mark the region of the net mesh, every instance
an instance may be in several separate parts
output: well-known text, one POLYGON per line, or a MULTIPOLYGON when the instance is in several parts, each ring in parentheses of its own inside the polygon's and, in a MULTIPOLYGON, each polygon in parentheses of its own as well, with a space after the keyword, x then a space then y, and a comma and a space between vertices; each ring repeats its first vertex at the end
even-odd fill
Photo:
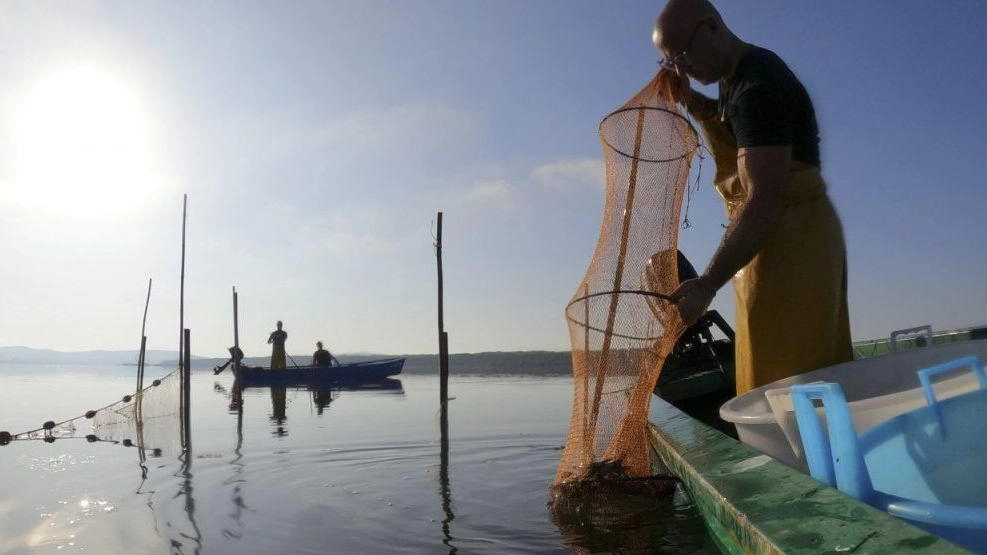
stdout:
POLYGON ((13 435, 12 440, 39 440, 52 441, 63 438, 84 437, 91 441, 108 441, 136 447, 156 455, 180 453, 182 449, 181 438, 182 423, 180 406, 181 372, 177 369, 159 380, 155 380, 138 392, 123 397, 120 401, 96 410, 91 410, 84 414, 58 423, 52 421, 37 429, 13 435))
POLYGON ((684 328, 677 311, 666 298, 678 286, 677 249, 680 211, 698 138, 694 129, 678 111, 659 97, 656 78, 616 111, 603 118, 599 129, 606 165, 606 199, 598 242, 587 272, 566 309, 572 347, 574 397, 568 434, 554 485, 608 479, 645 477, 653 474, 651 448, 648 440, 647 419, 651 395, 664 361, 684 328))

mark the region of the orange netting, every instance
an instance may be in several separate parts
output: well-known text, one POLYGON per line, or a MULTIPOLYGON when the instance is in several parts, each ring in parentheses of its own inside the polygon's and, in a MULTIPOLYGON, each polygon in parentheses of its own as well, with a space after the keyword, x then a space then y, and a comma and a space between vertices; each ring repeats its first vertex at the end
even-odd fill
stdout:
POLYGON ((606 199, 599 239, 588 270, 566 309, 572 345, 574 399, 567 441, 560 461, 554 485, 604 479, 645 477, 652 474, 652 461, 647 426, 650 399, 664 361, 684 328, 675 307, 665 299, 678 285, 677 246, 681 207, 698 138, 694 129, 678 110, 659 98, 656 78, 625 104, 602 120, 599 132, 605 156, 606 174, 606 199))

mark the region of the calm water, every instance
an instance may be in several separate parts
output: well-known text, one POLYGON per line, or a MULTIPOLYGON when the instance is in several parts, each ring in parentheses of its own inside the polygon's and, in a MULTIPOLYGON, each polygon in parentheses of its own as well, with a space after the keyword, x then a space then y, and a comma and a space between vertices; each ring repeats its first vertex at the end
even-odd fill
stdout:
MULTIPOLYGON (((83 439, 61 439, 52 444, 23 440, 0 448, 0 553, 182 553, 186 554, 347 553, 435 553, 490 554, 615 552, 638 553, 717 553, 686 495, 651 502, 628 524, 600 529, 589 522, 566 523, 563 534, 553 522, 544 504, 567 426, 571 392, 570 380, 561 378, 473 377, 450 380, 450 454, 448 467, 441 466, 436 376, 407 376, 396 390, 337 391, 328 399, 304 390, 249 389, 243 393, 242 413, 230 409, 232 377, 198 369, 192 383, 192 458, 186 466, 173 454, 149 459, 143 480, 136 449, 108 443, 88 443, 83 439)), ((0 430, 18 432, 37 427, 45 420, 61 420, 112 402, 133 389, 133 368, 94 368, 78 366, 0 365, 0 430)), ((149 368, 149 380, 164 372, 149 368)))

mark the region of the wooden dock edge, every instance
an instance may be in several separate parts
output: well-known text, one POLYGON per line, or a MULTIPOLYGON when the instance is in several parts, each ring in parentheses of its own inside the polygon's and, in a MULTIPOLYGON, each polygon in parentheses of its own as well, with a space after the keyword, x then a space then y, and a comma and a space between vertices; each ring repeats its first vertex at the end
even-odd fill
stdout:
POLYGON ((653 397, 650 416, 652 445, 673 473, 679 477, 697 509, 703 516, 712 537, 725 554, 790 554, 852 553, 857 554, 924 554, 949 555, 969 552, 955 545, 828 487, 693 419, 659 398, 653 397))

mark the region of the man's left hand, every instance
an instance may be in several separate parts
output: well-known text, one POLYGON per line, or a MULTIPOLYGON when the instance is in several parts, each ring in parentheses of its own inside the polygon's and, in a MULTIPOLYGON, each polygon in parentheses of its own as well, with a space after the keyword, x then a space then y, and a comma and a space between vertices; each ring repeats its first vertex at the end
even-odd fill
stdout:
POLYGON ((683 322, 687 326, 691 326, 705 313, 715 296, 716 292, 713 286, 709 285, 705 279, 701 277, 684 281, 670 296, 671 300, 675 303, 683 322))

